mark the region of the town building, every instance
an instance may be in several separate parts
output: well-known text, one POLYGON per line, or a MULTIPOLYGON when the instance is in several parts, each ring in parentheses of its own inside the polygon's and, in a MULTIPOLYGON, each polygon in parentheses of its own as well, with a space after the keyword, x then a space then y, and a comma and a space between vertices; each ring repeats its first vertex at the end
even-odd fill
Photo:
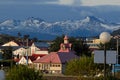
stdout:
POLYGON ((73 59, 79 58, 80 57, 76 56, 74 51, 72 50, 71 49, 72 44, 70 43, 69 42, 68 38, 66 35, 64 38, 64 43, 61 43, 60 48, 61 49, 57 51, 59 52, 50 52, 52 53, 45 55, 47 56, 44 56, 41 58, 34 61, 33 61, 35 69, 39 70, 46 73, 59 74, 64 73, 66 64, 67 62, 73 59))
POLYGON ((85 45, 86 43, 89 47, 89 49, 93 51, 99 49, 100 39, 94 38, 87 38, 85 41, 85 45))
POLYGON ((48 49, 49 45, 46 44, 48 43, 42 43, 42 42, 40 43, 36 42, 38 43, 30 41, 28 43, 24 42, 23 42, 12 41, 8 42, 2 45, 0 49, 1 51, 7 47, 11 47, 12 51, 12 56, 15 62, 18 64, 27 65, 25 64, 32 65, 32 62, 37 59, 42 57, 48 54, 48 49))

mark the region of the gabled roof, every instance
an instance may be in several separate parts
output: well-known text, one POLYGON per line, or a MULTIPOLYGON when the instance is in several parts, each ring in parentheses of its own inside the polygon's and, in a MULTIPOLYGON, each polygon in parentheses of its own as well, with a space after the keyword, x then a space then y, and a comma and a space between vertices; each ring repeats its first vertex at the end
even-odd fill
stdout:
MULTIPOLYGON (((27 56, 23 56, 27 61, 27 58, 30 59, 31 61, 35 61, 38 57, 42 57, 46 55, 47 54, 32 54, 32 56, 28 56, 28 57, 27 56)), ((22 59, 15 58, 17 59, 14 59, 15 62, 18 62, 22 59)))
POLYGON ((46 55, 47 54, 32 54, 32 55, 35 59, 35 61, 38 57, 42 57, 46 55))
POLYGON ((20 46, 14 41, 10 41, 6 43, 1 46, 20 46))
POLYGON ((61 61, 61 63, 65 63, 73 59, 78 58, 80 58, 76 55, 75 54, 72 50, 71 52, 67 53, 69 52, 59 52, 57 53, 61 61))
POLYGON ((19 62, 20 59, 17 58, 12 60, 16 61, 14 62, 19 62))
POLYGON ((53 52, 45 56, 43 56, 43 57, 39 59, 34 61, 36 63, 61 63, 60 59, 59 58, 57 53, 55 52, 53 52))
POLYGON ((39 59, 34 61, 34 63, 65 63, 72 59, 78 58, 80 58, 73 53, 74 52, 68 52, 70 53, 66 52, 62 53, 64 52, 53 52, 39 59))
POLYGON ((20 47, 22 46, 18 47, 20 46, 16 47, 13 47, 13 51, 14 51, 21 49, 25 49, 25 47, 20 47))
POLYGON ((14 41, 10 41, 2 45, 3 46, 27 46, 31 46, 33 42, 31 41, 28 42, 28 45, 27 44, 27 42, 20 41, 16 41, 12 40, 14 41))
POLYGON ((28 45, 27 44, 27 42, 21 41, 13 41, 15 42, 20 46, 27 46, 31 46, 33 42, 32 41, 28 41, 28 45))
MULTIPOLYGON (((71 50, 71 46, 72 44, 68 42, 66 43, 62 43, 60 46, 60 50, 57 52, 52 52, 49 54, 39 59, 34 61, 34 63, 61 63, 62 64, 67 62, 72 59, 79 58, 79 57, 74 54, 75 52, 71 50)), ((67 40, 68 38, 69 37, 65 36, 64 40, 67 40)))
POLYGON ((48 48, 50 45, 48 43, 44 42, 36 42, 32 43, 35 44, 33 45, 39 48, 48 48))

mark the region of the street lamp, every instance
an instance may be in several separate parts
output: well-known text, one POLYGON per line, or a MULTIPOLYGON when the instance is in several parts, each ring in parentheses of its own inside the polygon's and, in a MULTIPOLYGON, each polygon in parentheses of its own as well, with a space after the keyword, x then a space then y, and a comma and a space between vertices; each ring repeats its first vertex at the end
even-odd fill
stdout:
POLYGON ((111 37, 111 35, 107 32, 102 32, 99 37, 100 39, 100 41, 103 45, 104 43, 104 80, 106 80, 106 43, 108 43, 110 41, 111 37))
POLYGON ((118 63, 119 59, 118 61, 119 57, 118 59, 119 55, 119 43, 120 35, 116 35, 115 37, 114 35, 114 39, 116 39, 117 44, 116 42, 117 47, 116 45, 117 51, 117 65, 118 63))

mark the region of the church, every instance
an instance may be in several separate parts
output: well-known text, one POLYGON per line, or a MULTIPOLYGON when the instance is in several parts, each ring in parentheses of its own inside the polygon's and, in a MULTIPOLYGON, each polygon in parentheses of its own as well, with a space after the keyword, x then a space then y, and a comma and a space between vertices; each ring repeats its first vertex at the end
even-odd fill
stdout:
POLYGON ((71 50, 72 44, 73 43, 69 43, 69 39, 68 36, 65 36, 64 39, 64 43, 61 43, 60 45, 60 49, 56 52, 52 52, 47 55, 42 57, 42 58, 39 59, 34 61, 33 64, 34 62, 35 69, 39 70, 45 73, 60 74, 64 73, 65 67, 67 62, 73 59, 78 58, 79 58, 76 54, 75 56, 75 51, 71 50))

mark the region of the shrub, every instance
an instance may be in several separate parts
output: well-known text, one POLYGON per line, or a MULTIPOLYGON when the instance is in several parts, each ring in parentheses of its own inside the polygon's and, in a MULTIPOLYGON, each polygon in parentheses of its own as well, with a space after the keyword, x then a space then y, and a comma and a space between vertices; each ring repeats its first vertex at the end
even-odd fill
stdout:
POLYGON ((43 80, 42 77, 42 76, 39 71, 35 71, 35 69, 29 68, 27 66, 19 65, 20 66, 16 66, 10 69, 8 72, 6 76, 6 80, 43 80))
POLYGON ((76 59, 72 60, 69 62, 68 63, 66 67, 65 73, 66 75, 70 75, 81 76, 79 75, 84 76, 82 75, 90 76, 94 76, 98 71, 98 74, 101 70, 98 69, 98 67, 101 67, 96 64, 94 64, 93 57, 89 57, 83 56, 79 59, 76 59))

